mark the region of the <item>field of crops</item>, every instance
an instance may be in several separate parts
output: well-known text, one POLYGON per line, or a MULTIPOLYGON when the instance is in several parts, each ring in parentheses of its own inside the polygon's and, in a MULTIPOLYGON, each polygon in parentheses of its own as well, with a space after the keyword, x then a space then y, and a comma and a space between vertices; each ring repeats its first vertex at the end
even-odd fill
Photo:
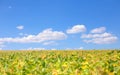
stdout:
POLYGON ((56 51, 58 50, 54 51, 47 50, 49 51, 43 50, 45 51, 0 51, 0 75, 120 75, 120 50, 91 50, 87 51, 77 50, 72 50, 66 51, 68 50, 56 51))

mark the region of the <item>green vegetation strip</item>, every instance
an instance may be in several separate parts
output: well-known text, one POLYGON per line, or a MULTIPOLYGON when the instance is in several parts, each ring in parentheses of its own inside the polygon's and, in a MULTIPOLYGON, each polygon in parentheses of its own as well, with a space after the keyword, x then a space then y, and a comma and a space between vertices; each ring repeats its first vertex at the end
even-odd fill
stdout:
POLYGON ((25 50, 27 51, 0 51, 0 75, 120 75, 120 50, 85 50, 66 50, 52 51, 48 50, 40 51, 32 51, 25 50))

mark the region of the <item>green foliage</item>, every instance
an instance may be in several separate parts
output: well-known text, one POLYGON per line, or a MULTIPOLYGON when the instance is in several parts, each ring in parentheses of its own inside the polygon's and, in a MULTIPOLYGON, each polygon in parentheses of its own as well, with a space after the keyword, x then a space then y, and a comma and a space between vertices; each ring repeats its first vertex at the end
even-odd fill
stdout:
POLYGON ((120 75, 120 51, 118 50, 93 50, 87 51, 89 50, 83 51, 76 50, 64 51, 66 50, 58 51, 49 51, 45 50, 47 51, 0 51, 0 75, 120 75))

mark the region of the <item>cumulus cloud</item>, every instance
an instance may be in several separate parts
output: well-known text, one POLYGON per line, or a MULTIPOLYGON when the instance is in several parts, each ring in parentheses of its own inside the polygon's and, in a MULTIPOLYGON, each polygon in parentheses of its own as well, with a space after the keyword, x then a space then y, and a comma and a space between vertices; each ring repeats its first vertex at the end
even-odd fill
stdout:
POLYGON ((88 43, 101 44, 110 44, 115 43, 118 39, 118 37, 110 33, 106 32, 105 33, 106 29, 105 27, 98 27, 100 28, 96 28, 92 30, 91 30, 89 34, 82 34, 81 37, 82 38, 84 42, 88 43))
POLYGON ((28 36, 30 34, 19 33, 20 36, 28 36))
POLYGON ((0 42, 3 43, 7 42, 16 43, 41 43, 47 41, 60 40, 66 39, 67 37, 67 35, 60 31, 53 31, 50 27, 49 29, 43 30, 43 31, 36 35, 30 35, 23 37, 19 37, 13 38, 9 37, 5 38, 0 38, 0 42))
POLYGON ((58 50, 56 48, 52 48, 51 50, 58 50))
POLYGON ((98 34, 84 34, 80 37, 83 38, 98 38, 111 37, 112 35, 112 34, 105 32, 106 33, 98 34))
POLYGON ((43 45, 56 45, 58 44, 54 41, 47 41, 49 42, 44 42, 43 45))
POLYGON ((91 33, 102 33, 106 31, 106 28, 104 27, 99 27, 101 28, 96 28, 92 30, 91 29, 91 33))
POLYGON ((67 48, 64 50, 81 50, 85 48, 82 47, 78 47, 80 48, 67 48))
POLYGON ((81 50, 85 48, 81 47, 79 48, 77 48, 81 50))
POLYGON ((22 50, 47 50, 44 48, 39 48, 41 47, 35 48, 30 47, 25 49, 19 49, 22 50))
POLYGON ((73 34, 77 33, 84 32, 86 31, 86 27, 83 25, 77 25, 73 26, 71 29, 67 29, 66 32, 69 34, 73 34))
POLYGON ((110 44, 116 42, 118 38, 114 36, 110 36, 112 37, 99 38, 93 38, 89 40, 85 40, 83 41, 89 43, 102 44, 110 44))
POLYGON ((3 46, 4 43, 0 41, 0 46, 3 46))
POLYGON ((5 46, 3 42, 0 42, 0 50, 3 50, 1 49, 5 47, 5 46))
POLYGON ((80 48, 74 48, 74 50, 81 50, 85 48, 82 47, 78 47, 80 48))
POLYGON ((23 30, 24 28, 24 26, 22 25, 15 27, 19 30, 23 30))
POLYGON ((102 44, 110 44, 116 42, 118 38, 110 33, 104 32, 106 33, 96 34, 84 34, 80 37, 84 39, 85 39, 84 42, 89 43, 102 44))

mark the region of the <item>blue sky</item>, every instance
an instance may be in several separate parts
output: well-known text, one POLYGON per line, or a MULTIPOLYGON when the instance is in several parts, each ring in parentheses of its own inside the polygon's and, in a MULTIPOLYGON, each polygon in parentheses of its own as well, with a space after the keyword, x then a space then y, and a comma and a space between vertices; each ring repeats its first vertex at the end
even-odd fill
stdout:
POLYGON ((119 31, 120 25, 120 0, 98 0, 100 1, 92 0, 0 0, 0 49, 7 50, 14 49, 66 49, 110 49, 119 48, 120 43, 119 39, 120 35, 120 29, 119 31))

